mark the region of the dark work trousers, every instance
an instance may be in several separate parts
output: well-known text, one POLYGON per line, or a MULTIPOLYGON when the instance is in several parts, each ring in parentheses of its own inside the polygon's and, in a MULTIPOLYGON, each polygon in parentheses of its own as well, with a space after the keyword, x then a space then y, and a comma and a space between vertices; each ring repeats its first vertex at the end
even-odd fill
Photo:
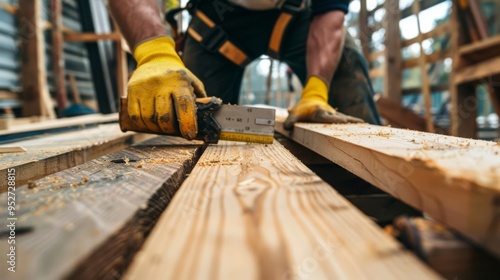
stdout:
MULTIPOLYGON (((373 89, 368 74, 367 63, 357 48, 351 36, 347 35, 341 59, 330 85, 329 98, 330 105, 343 113, 360 118, 371 124, 380 124, 379 116, 373 98, 373 89)), ((234 43, 248 55, 251 59, 255 59, 268 51, 268 44, 275 23, 280 13, 276 10, 260 11, 251 11, 238 6, 231 5, 224 1, 219 0, 215 1, 202 1, 198 8, 203 12, 226 32, 230 41, 234 43), (220 3, 225 3, 226 10, 221 9, 220 3)), ((243 67, 235 65, 220 54, 207 51, 196 41, 192 37, 188 36, 185 43, 183 59, 186 65, 204 84, 208 95, 222 98, 225 103, 238 104, 240 88, 244 71, 243 67)), ((279 60, 287 63, 304 85, 307 77, 306 64, 306 45, 311 15, 308 9, 294 17, 283 40, 279 60)))

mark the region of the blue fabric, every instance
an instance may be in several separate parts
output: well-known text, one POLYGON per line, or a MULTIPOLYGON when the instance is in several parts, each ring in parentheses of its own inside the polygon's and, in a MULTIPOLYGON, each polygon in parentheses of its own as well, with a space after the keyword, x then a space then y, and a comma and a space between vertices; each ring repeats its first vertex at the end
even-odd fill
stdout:
POLYGON ((311 6, 313 15, 315 15, 327 12, 333 10, 340 10, 347 14, 350 0, 312 0, 311 6))

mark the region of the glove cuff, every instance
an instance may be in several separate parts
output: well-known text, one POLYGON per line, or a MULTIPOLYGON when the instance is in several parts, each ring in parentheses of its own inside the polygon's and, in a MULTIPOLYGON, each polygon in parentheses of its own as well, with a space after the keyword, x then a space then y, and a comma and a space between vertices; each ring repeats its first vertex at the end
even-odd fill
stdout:
POLYGON ((303 91, 301 99, 312 99, 322 101, 326 103, 328 102, 328 84, 321 78, 317 76, 310 76, 307 81, 303 91))
POLYGON ((133 55, 136 60, 138 64, 138 67, 144 64, 151 62, 164 62, 177 63, 183 66, 184 65, 180 58, 177 54, 175 50, 175 43, 172 38, 165 36, 159 37, 154 37, 138 44, 134 50, 133 55))

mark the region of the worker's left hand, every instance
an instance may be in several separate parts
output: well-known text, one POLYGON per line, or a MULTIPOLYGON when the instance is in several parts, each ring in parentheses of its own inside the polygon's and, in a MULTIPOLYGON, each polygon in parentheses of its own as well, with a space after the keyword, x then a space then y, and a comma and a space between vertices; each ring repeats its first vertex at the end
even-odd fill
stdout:
POLYGON ((284 128, 288 130, 293 129, 295 122, 301 122, 326 123, 360 123, 365 122, 361 119, 343 114, 337 111, 328 104, 328 85, 320 78, 312 75, 308 80, 304 88, 302 96, 298 103, 289 111, 289 115, 284 124, 284 128))

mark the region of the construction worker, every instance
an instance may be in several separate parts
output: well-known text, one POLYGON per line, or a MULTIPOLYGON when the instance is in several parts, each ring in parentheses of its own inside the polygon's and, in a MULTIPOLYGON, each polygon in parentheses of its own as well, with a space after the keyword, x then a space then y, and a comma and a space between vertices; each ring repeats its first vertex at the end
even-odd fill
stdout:
POLYGON ((157 0, 109 0, 111 11, 129 45, 138 64, 130 79, 128 87, 128 113, 137 124, 153 132, 179 133, 187 139, 193 139, 197 133, 195 97, 204 97, 208 94, 222 98, 225 103, 237 104, 240 87, 245 65, 263 54, 268 54, 287 63, 305 86, 301 98, 291 110, 284 127, 291 130, 296 121, 327 123, 366 122, 376 124, 380 123, 372 95, 373 91, 367 72, 367 65, 350 36, 346 32, 343 24, 350 0, 312 0, 310 6, 307 0, 290 0, 286 1, 272 0, 233 0, 191 1, 189 5, 192 18, 185 42, 183 60, 176 54, 174 42, 167 32, 159 15, 157 0))

